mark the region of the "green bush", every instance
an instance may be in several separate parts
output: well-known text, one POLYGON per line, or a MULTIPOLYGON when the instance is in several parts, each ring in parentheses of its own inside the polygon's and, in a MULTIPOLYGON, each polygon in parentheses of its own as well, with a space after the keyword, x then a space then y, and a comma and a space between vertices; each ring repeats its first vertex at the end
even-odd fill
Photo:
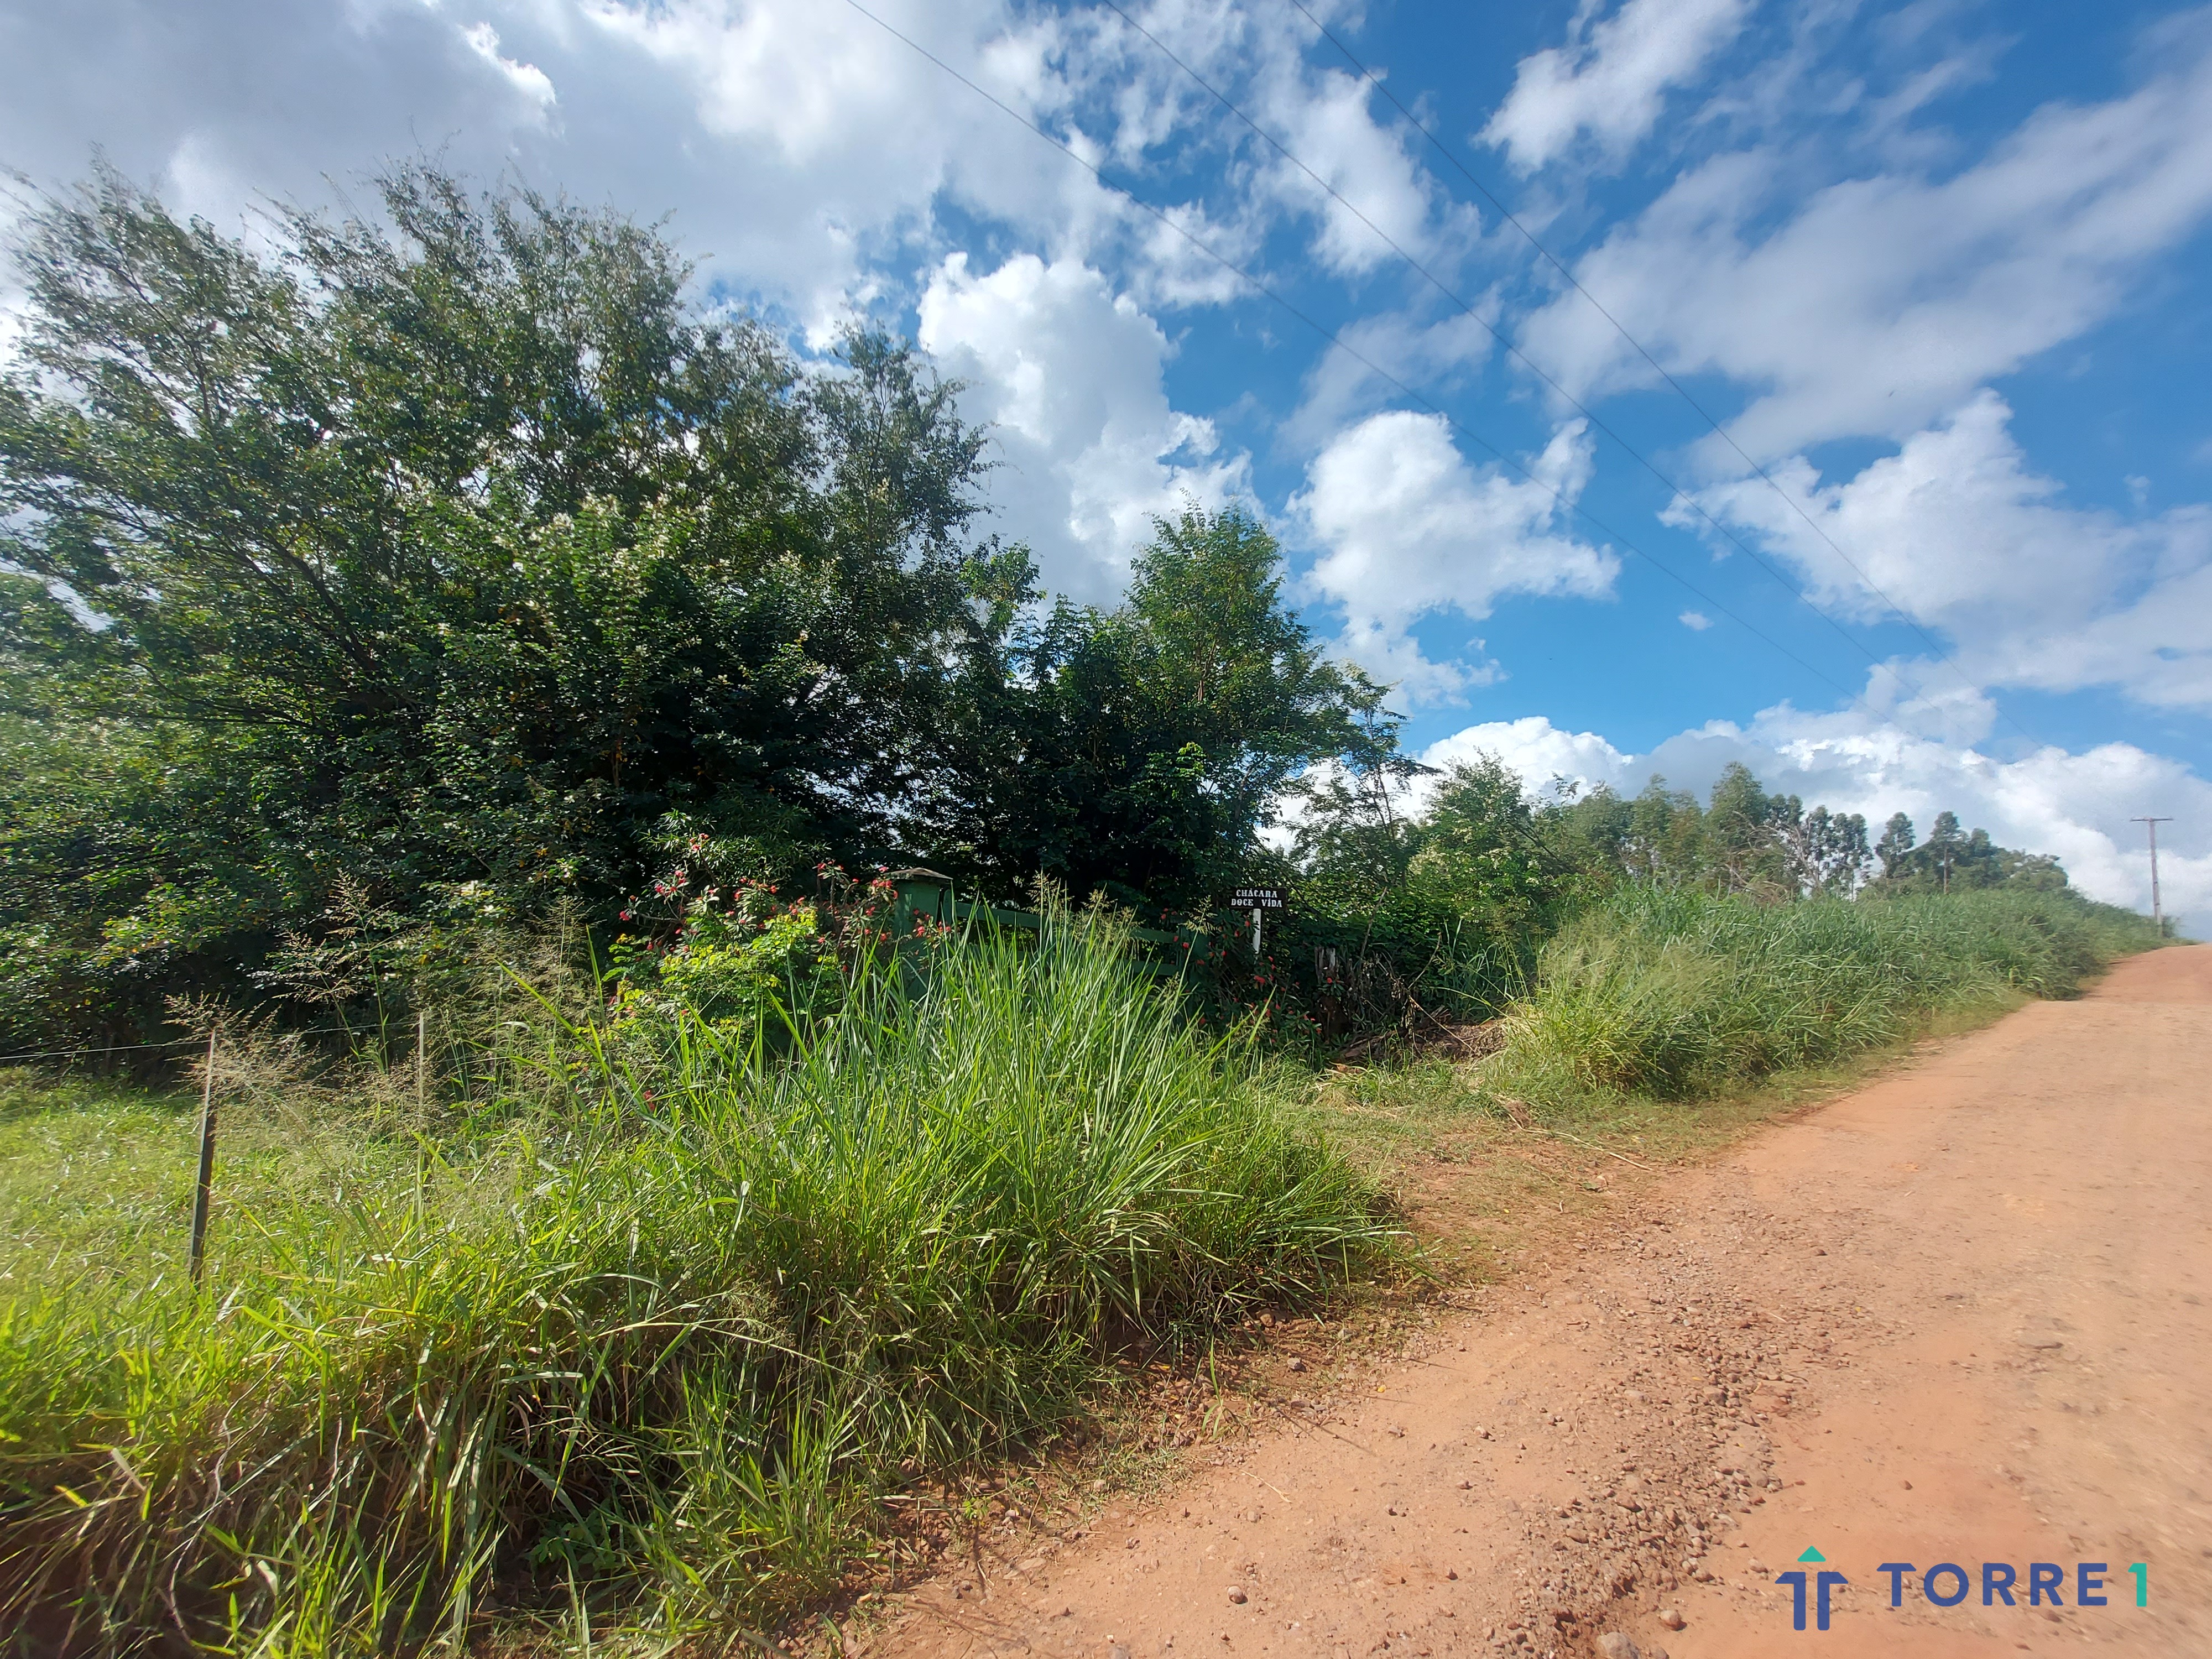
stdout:
POLYGON ((120 1653, 181 1636, 240 1652, 366 1655, 441 1639, 459 1646, 488 1609, 568 1605, 666 1633, 769 1621, 834 1584, 855 1543, 862 1504, 895 1475, 1010 1449, 1066 1416, 1118 1347, 1315 1291, 1389 1248, 1374 1192, 1347 1164, 1278 1114, 1248 1048, 1199 1035, 1103 924, 1058 917, 1038 945, 984 938, 941 957, 928 975, 865 974, 835 1017, 797 1027, 783 1054, 672 1018, 667 1052, 643 1067, 602 1049, 585 1073, 589 1109, 509 1128, 498 1156, 310 1192, 226 1216, 204 1293, 177 1279, 12 1276, 0 1305, 0 1439, 5 1445, 0 1612, 37 1647, 120 1653))
POLYGON ((1823 897, 1779 905, 1641 884, 1621 889, 1564 929, 1543 950, 1536 992, 1508 1014, 1504 1047, 1489 1070, 1498 1088, 1555 1101, 1592 1091, 1692 1098, 1787 1067, 1817 1064, 1906 1038, 1942 1010, 2018 995, 2069 997, 2112 957, 2156 943, 2148 920, 2063 892, 1998 890, 1943 896, 1823 897))

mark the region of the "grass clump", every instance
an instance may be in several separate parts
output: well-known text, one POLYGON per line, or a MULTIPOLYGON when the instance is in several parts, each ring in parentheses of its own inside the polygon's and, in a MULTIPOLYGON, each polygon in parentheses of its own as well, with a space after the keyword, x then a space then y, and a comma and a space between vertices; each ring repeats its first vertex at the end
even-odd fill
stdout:
POLYGON ((2148 920, 2064 892, 2000 891, 1774 903, 1639 884, 1624 889, 1563 929, 1543 950, 1536 991, 1506 1016, 1504 1047, 1483 1072, 1492 1090, 1552 1107, 1593 1096, 1639 1095, 1675 1100, 1704 1097, 1787 1069, 1819 1066, 1912 1037, 1937 1017, 2027 996, 2069 998, 2115 956, 2158 943, 2148 920))
POLYGON ((501 1614, 651 1633, 656 1642, 767 1625, 833 1587, 865 1539, 866 1501, 908 1474, 1010 1449, 1073 1412, 1117 1347, 1318 1290, 1389 1248, 1371 1186, 1279 1112, 1247 1050, 1196 1033, 1102 927, 1062 919, 1034 949, 988 939, 944 955, 929 975, 866 978, 836 1018, 771 1048, 683 1026, 650 1066, 600 1051, 583 1070, 585 1103, 562 1118, 531 1118, 465 1162, 356 1158, 338 1185, 259 1186, 254 1214, 226 1212, 205 1291, 169 1273, 30 1273, 19 1255, 0 1297, 0 1610, 18 1642, 39 1651, 127 1652, 181 1641, 239 1653, 334 1656, 467 1645, 501 1614))

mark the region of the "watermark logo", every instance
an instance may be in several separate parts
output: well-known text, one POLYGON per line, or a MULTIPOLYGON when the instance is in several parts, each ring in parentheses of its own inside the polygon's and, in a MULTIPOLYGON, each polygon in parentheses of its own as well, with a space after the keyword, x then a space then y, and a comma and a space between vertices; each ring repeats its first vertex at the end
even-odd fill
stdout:
MULTIPOLYGON (((2106 1562, 2073 1562, 2070 1576, 2065 1565, 2053 1562, 2028 1562, 2025 1577, 2013 1563, 1980 1562, 1980 1603, 1984 1607, 2063 1607, 2070 1591, 2075 1607, 2101 1607, 2111 1605, 2106 1586, 2112 1570, 2106 1562)), ((1829 1569, 1818 1547, 1809 1547, 1799 1557, 1800 1569, 1776 1575, 1775 1583, 1792 1589, 1794 1631, 1828 1632, 1832 1626, 1833 1593, 1851 1582, 1844 1574, 1829 1569), (1817 1572, 1803 1570, 1808 1564, 1818 1564, 1817 1572)), ((1974 1590, 1977 1580, 1964 1565, 1942 1561, 1922 1570, 1911 1562, 1883 1562, 1875 1571, 1889 1577, 1889 1607, 1903 1607, 1908 1582, 1917 1575, 1918 1594, 1929 1605, 1946 1609, 1960 1606, 1974 1590)), ((2134 1578, 2134 1606, 2148 1607, 2148 1567, 2138 1561, 2124 1570, 2134 1578)))
MULTIPOLYGON (((1810 1576, 1817 1607, 1816 1628, 1822 1632, 1830 1630, 1832 1614, 1832 1592, 1850 1582, 1842 1573, 1825 1570, 1810 1576)), ((1776 1583, 1791 1586, 1793 1593, 1793 1630, 1802 1632, 1807 1629, 1808 1574, 1802 1571, 1794 1571, 1777 1575, 1776 1583)), ((1825 1558, 1816 1547, 1809 1547, 1798 1559, 1801 1563, 1825 1563, 1825 1558)))

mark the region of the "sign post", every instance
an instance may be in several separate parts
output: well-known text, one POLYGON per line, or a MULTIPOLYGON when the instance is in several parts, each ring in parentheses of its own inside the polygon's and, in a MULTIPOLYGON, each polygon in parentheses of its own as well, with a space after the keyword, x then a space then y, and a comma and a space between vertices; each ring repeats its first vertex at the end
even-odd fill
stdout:
POLYGON ((1284 888, 1254 886, 1236 888, 1231 901, 1231 908, 1249 908, 1252 912, 1253 950, 1255 962, 1261 958, 1263 942, 1263 916, 1267 911, 1287 908, 1287 895, 1284 888))

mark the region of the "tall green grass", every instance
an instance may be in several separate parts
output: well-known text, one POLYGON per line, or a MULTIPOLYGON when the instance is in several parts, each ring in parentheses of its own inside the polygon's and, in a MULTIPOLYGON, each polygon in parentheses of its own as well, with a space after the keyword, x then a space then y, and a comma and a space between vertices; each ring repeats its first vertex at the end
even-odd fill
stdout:
POLYGON ((1939 1015, 2021 996, 2069 997, 2115 956, 2157 943, 2148 920, 2069 894, 2003 891, 1774 904, 1641 884, 1624 890, 1577 920, 1545 947, 1534 993, 1507 1015, 1504 1048, 1485 1069, 1494 1088, 1553 1104, 1606 1092, 1690 1099, 1788 1068, 1816 1065, 1910 1038, 1939 1015))
POLYGON ((0 1304, 0 1621, 31 1651, 124 1652, 187 1641, 236 1653, 323 1656, 466 1645, 492 1617, 520 1610, 659 1632, 762 1626, 834 1585, 860 1536, 859 1516, 893 1474, 1009 1449, 1073 1411, 1117 1346, 1319 1290, 1389 1247, 1373 1190, 1345 1163, 1279 1115, 1248 1051, 1198 1033, 1098 925, 1062 921, 1033 950, 993 939, 947 953, 921 984, 890 973, 865 981, 835 1021, 746 1048, 694 1025, 647 1065, 581 1043, 580 1110, 514 1127, 495 1156, 282 1197, 263 1186, 256 1214, 232 1214, 208 1289, 101 1272, 11 1287, 0 1304))

